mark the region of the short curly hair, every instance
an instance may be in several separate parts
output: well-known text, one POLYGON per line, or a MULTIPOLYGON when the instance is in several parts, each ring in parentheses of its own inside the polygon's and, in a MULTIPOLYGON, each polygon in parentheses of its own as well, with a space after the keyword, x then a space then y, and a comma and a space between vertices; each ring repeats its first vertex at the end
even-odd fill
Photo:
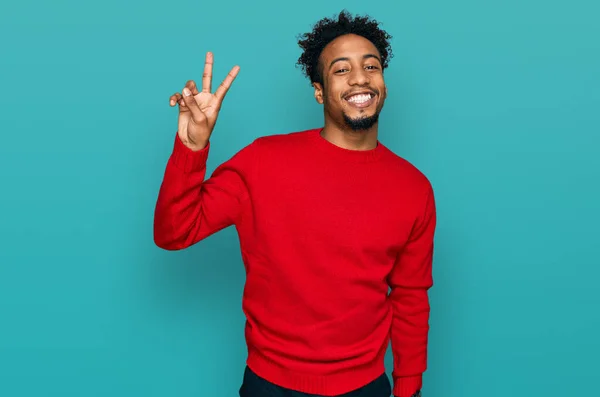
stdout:
POLYGON ((347 34, 354 34, 359 35, 371 41, 380 53, 382 65, 383 69, 387 68, 389 61, 393 56, 390 43, 391 35, 379 27, 380 23, 368 16, 353 16, 346 10, 342 10, 337 16, 337 20, 335 18, 323 18, 315 24, 312 31, 299 36, 298 44, 303 51, 297 62, 297 66, 301 67, 304 73, 309 79, 311 84, 317 82, 323 84, 322 75, 319 66, 319 58, 324 48, 332 41, 338 37, 347 34))

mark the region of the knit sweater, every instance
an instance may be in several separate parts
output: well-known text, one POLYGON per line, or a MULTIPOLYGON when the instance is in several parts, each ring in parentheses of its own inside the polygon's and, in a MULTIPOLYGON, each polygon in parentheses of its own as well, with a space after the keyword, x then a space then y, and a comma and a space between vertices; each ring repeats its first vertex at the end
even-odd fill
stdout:
POLYGON ((335 396, 358 388, 385 372, 384 359, 390 340, 393 359, 393 394, 398 397, 408 397, 422 386, 422 374, 426 370, 430 307, 427 293, 432 284, 432 257, 436 215, 433 189, 428 179, 416 167, 387 148, 381 142, 372 150, 350 150, 334 145, 322 137, 319 129, 259 137, 215 169, 210 177, 206 179, 206 164, 211 145, 193 152, 176 136, 172 153, 168 159, 155 210, 154 237, 156 245, 167 250, 180 250, 195 244, 224 228, 234 226, 238 233, 246 278, 242 306, 246 319, 245 336, 248 349, 247 365, 260 376, 277 385, 311 394, 335 396))

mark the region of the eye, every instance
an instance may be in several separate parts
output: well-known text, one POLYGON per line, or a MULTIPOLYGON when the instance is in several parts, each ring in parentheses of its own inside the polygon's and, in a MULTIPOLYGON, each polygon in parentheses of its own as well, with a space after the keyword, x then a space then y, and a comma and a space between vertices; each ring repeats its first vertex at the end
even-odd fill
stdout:
POLYGON ((339 73, 347 71, 349 69, 341 68, 343 69, 339 69, 335 71, 335 73, 339 73))
POLYGON ((372 70, 375 70, 380 69, 375 65, 369 65, 365 68, 372 70))

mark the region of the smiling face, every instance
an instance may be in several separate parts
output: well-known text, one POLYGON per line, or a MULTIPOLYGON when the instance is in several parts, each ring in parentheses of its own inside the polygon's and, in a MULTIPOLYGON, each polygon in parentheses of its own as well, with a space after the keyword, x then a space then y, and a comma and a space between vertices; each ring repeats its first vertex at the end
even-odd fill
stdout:
POLYGON ((387 95, 387 90, 384 82, 382 66, 377 48, 368 40, 361 36, 350 34, 338 37, 327 45, 321 54, 319 65, 321 72, 323 84, 315 83, 315 97, 319 103, 324 104, 325 116, 326 123, 333 123, 340 128, 356 131, 367 131, 376 125, 387 95))

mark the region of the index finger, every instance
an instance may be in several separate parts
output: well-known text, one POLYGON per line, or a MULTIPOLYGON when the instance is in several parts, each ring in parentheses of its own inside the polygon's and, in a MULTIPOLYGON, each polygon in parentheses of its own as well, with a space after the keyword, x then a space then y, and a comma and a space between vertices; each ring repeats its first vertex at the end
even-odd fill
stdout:
POLYGON ((236 77, 240 69, 240 66, 234 66, 223 81, 218 88, 215 93, 215 97, 220 101, 222 101, 231 86, 232 83, 236 77))
POLYGON ((211 52, 207 52, 205 59, 205 64, 204 71, 202 79, 202 92, 209 93, 211 92, 212 72, 214 60, 214 56, 211 52))

